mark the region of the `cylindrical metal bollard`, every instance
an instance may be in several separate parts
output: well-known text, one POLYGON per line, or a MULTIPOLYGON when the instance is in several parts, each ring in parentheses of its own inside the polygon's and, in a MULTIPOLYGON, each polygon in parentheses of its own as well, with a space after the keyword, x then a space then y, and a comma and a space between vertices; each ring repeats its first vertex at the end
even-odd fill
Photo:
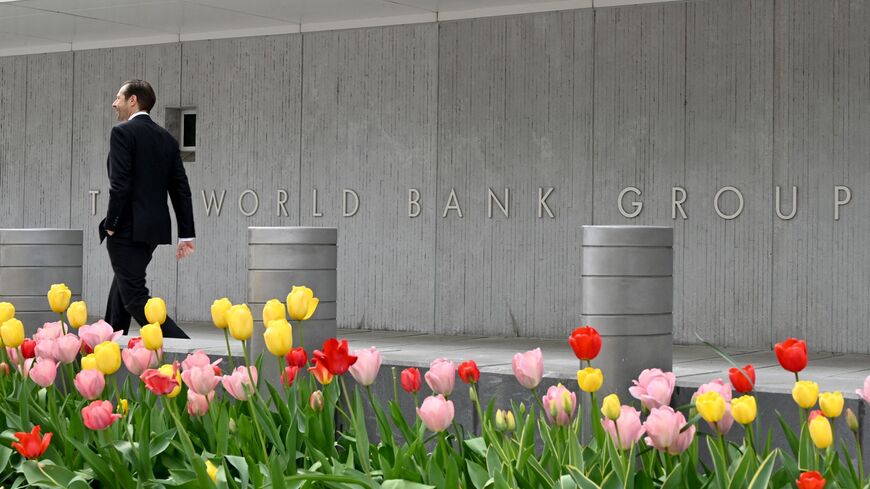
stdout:
POLYGON ((294 346, 304 346, 309 356, 314 349, 320 349, 325 340, 336 335, 337 257, 337 228, 299 227, 248 227, 248 253, 247 257, 248 283, 247 301, 256 321, 251 351, 254 360, 260 352, 265 352, 263 367, 265 378, 277 386, 278 366, 266 349, 263 337, 262 310, 265 303, 273 298, 285 303, 293 285, 310 287, 320 302, 312 318, 300 322, 292 321, 294 346))
POLYGON ((673 327, 673 228, 654 226, 582 226, 582 322, 592 326, 601 333, 603 346, 600 355, 593 364, 602 370, 605 380, 601 393, 617 392, 621 397, 628 395, 628 388, 641 371, 648 368, 672 369, 673 327))
POLYGON ((52 312, 47 301, 47 293, 53 283, 65 283, 70 289, 73 295, 71 301, 81 300, 82 285, 83 241, 83 230, 63 229, 0 229, 0 300, 12 303, 16 309, 16 317, 24 323, 27 337, 31 335, 46 322, 52 322, 60 319, 57 313, 52 312))

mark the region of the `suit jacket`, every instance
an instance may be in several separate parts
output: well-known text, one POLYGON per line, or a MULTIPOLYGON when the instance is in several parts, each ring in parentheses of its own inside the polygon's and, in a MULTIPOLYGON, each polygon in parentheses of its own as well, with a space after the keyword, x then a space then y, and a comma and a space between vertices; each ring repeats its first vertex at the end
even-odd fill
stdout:
POLYGON ((178 238, 195 238, 191 192, 177 142, 171 134, 157 124, 149 116, 142 114, 112 128, 107 166, 110 184, 108 212, 100 227, 101 242, 105 235, 105 230, 112 230, 116 236, 127 237, 133 241, 157 244, 168 244, 172 243, 171 222, 167 201, 167 194, 171 200, 176 217, 178 238))

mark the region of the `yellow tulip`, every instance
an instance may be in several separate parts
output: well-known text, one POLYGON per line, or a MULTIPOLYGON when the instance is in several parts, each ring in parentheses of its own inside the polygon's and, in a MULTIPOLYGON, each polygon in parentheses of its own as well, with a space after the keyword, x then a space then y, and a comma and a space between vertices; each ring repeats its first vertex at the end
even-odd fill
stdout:
POLYGON ((155 322, 144 326, 140 329, 140 335, 142 339, 142 343, 145 348, 152 351, 156 351, 162 348, 163 344, 163 335, 161 325, 155 322))
POLYGON ((119 345, 113 341, 106 341, 97 345, 94 349, 95 360, 97 369, 101 371, 105 375, 112 375, 121 367, 121 357, 119 345))
POLYGON ((286 320, 286 310, 283 303, 276 299, 270 299, 264 306, 262 316, 264 326, 268 327, 271 322, 275 320, 286 320))
POLYGON ((69 288, 65 284, 61 283, 62 284, 52 284, 47 296, 49 304, 53 312, 58 313, 62 313, 66 311, 69 306, 72 294, 69 288))
POLYGON ((8 320, 13 318, 15 315, 15 308, 13 304, 8 302, 0 302, 0 324, 8 320))
POLYGON ((817 415, 809 422, 809 428, 810 436, 815 446, 819 449, 825 449, 832 445, 833 441, 833 436, 831 424, 825 416, 817 415))
POLYGON ((128 400, 126 399, 120 399, 117 404, 116 411, 123 416, 126 416, 129 412, 129 407, 128 400))
POLYGON ((818 398, 819 391, 819 387, 817 383, 810 381, 796 381, 792 391, 792 396, 795 402, 802 408, 810 408, 814 406, 818 398))
POLYGON ((97 370, 96 355, 92 353, 85 356, 83 356, 81 360, 82 370, 97 370))
POLYGON ((216 327, 222 329, 226 329, 228 325, 227 322, 227 313, 232 306, 232 303, 225 297, 214 301, 211 307, 212 320, 216 327))
POLYGON ((288 312, 291 319, 296 321, 303 320, 307 320, 312 317, 320 300, 313 296, 313 291, 309 288, 305 286, 293 286, 286 299, 288 312))
POLYGON ((173 365, 169 364, 164 364, 157 369, 163 375, 167 377, 171 378, 173 374, 173 369, 175 372, 175 378, 178 384, 166 397, 173 398, 177 396, 181 391, 182 378, 180 370, 175 370, 173 365))
POLYGON ((163 299, 158 297, 152 297, 147 302, 144 308, 146 319, 149 323, 156 323, 161 325, 165 322, 167 313, 166 310, 166 305, 163 299))
POLYGON ((695 406, 702 418, 709 423, 716 423, 722 419, 726 411, 726 405, 723 397, 718 392, 712 391, 708 391, 698 396, 695 400, 695 406))
POLYGON ((267 349, 275 356, 282 357, 286 355, 292 348, 293 343, 292 334, 292 327, 286 319, 272 320, 263 335, 267 349))
POLYGON ((735 421, 745 426, 753 422, 757 416, 757 406, 756 399, 750 395, 745 395, 740 397, 733 399, 731 403, 731 413, 735 421))
POLYGON ((0 325, 0 338, 5 346, 12 348, 16 348, 23 343, 25 336, 24 327, 21 321, 15 318, 13 318, 6 321, 0 325))
POLYGON ((217 481, 217 475, 218 469, 211 461, 207 460, 206 459, 205 465, 206 463, 206 469, 208 474, 211 479, 215 482, 217 481))
POLYGON ((87 309, 85 301, 77 301, 70 304, 70 305, 66 312, 69 325, 74 328, 77 329, 84 325, 87 320, 87 309))
POLYGON ((250 310, 246 304, 240 304, 234 305, 227 311, 227 321, 230 334, 234 338, 240 341, 248 340, 253 334, 253 318, 250 310))
POLYGON ((603 375, 600 369, 588 367, 577 371, 577 379, 579 387, 584 391, 590 393, 596 392, 601 386, 603 382, 603 375))
POLYGON ((844 399, 842 393, 838 391, 834 392, 826 392, 819 395, 819 404, 824 415, 829 418, 835 418, 841 415, 844 405, 844 399))
POLYGON ((604 398, 602 402, 601 413, 608 419, 615 421, 620 417, 621 411, 621 404, 620 400, 616 394, 610 394, 604 398))

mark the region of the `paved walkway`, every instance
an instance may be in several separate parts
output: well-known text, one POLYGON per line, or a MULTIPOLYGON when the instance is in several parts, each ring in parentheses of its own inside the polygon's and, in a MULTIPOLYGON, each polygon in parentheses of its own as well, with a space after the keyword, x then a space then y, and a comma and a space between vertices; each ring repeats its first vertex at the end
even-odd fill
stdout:
MULTIPOLYGON (((445 357, 458 362, 474 358, 482 372, 511 373, 511 359, 514 353, 538 347, 543 351, 546 377, 573 378, 579 363, 565 340, 463 336, 444 336, 419 333, 355 330, 339 330, 339 338, 348 338, 351 350, 376 346, 382 354, 385 364, 425 367, 436 357, 445 357)), ((864 380, 870 373, 870 355, 856 354, 840 354, 819 352, 811 354, 808 369, 801 373, 801 379, 818 381, 822 391, 841 390, 846 398, 856 399, 855 389, 862 388, 864 380)), ((728 363, 709 347, 694 345, 675 345, 673 351, 678 386, 692 388, 717 377, 727 378, 728 363)), ((757 391, 776 393, 790 393, 794 380, 793 374, 780 368, 772 351, 766 350, 726 349, 740 365, 751 363, 757 370, 757 391)), ((165 339, 166 351, 184 353, 200 348, 210 355, 223 355, 227 352, 223 333, 208 323, 185 323, 181 326, 192 336, 191 340, 165 339)), ((238 341, 230 341, 234 357, 243 355, 238 341)))

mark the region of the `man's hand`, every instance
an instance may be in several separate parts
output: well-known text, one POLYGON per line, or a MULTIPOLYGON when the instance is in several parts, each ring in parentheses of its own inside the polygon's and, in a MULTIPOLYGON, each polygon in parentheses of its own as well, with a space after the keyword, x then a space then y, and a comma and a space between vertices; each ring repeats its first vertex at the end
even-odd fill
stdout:
POLYGON ((112 230, 106 230, 106 234, 109 236, 112 236, 114 233, 114 231, 112 230))
POLYGON ((176 259, 180 261, 180 260, 189 256, 194 253, 195 249, 194 241, 190 240, 188 241, 180 241, 178 244, 176 254, 176 259))

